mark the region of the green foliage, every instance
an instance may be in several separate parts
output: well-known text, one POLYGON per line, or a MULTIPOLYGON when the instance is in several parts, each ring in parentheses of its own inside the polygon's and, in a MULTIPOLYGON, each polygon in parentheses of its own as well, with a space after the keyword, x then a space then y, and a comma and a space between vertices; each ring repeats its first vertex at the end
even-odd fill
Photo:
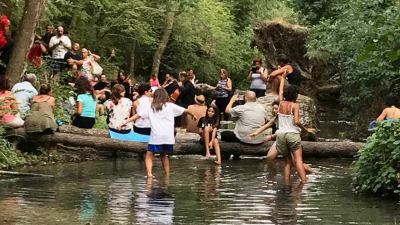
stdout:
POLYGON ((7 140, 6 127, 0 124, 0 168, 17 166, 22 164, 26 162, 25 158, 17 151, 15 149, 11 143, 7 140))
POLYGON ((352 165, 354 174, 355 188, 358 191, 369 191, 381 193, 395 193, 400 195, 400 121, 394 122, 386 122, 380 123, 374 134, 368 138, 367 142, 364 148, 359 151, 357 160, 352 165))
POLYGON ((358 0, 354 0, 335 5, 334 10, 338 12, 338 16, 321 21, 318 25, 314 26, 308 46, 310 56, 326 59, 337 64, 337 69, 338 73, 331 78, 340 80, 342 85, 342 102, 351 110, 348 112, 355 112, 360 113, 371 107, 371 99, 389 94, 399 95, 400 91, 400 80, 399 75, 400 69, 400 39, 396 37, 400 30, 400 4, 393 0, 374 0, 368 1, 358 0))

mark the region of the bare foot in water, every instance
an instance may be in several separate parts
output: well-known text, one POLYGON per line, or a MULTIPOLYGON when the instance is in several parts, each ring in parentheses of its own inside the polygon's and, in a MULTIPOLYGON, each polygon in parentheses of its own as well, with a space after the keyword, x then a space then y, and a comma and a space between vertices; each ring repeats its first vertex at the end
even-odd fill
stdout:
POLYGON ((221 164, 221 162, 219 161, 214 161, 214 163, 220 166, 221 164))

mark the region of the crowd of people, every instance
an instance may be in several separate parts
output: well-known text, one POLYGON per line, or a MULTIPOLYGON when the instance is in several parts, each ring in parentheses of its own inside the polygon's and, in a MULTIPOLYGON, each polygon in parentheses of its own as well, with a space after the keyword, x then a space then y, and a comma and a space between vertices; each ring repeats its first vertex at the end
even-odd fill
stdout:
MULTIPOLYGON (((152 169, 154 154, 160 154, 166 175, 170 174, 168 155, 172 154, 175 141, 176 127, 184 127, 186 131, 199 134, 204 147, 205 158, 210 158, 213 149, 216 155, 215 164, 222 164, 220 140, 228 142, 237 142, 249 145, 259 145, 267 141, 276 141, 268 151, 267 160, 272 163, 279 153, 285 158, 284 175, 289 180, 292 164, 295 167, 302 182, 307 182, 306 173, 313 171, 303 160, 300 134, 302 130, 312 133, 317 131, 312 128, 305 128, 300 121, 300 104, 296 102, 298 94, 297 86, 301 84, 301 72, 283 55, 279 56, 277 68, 272 73, 262 66, 262 60, 258 58, 254 60, 248 75, 251 84, 248 91, 242 96, 234 93, 234 84, 225 68, 219 69, 219 77, 211 104, 206 104, 207 100, 196 88, 197 79, 192 68, 179 72, 177 80, 172 73, 165 74, 164 82, 160 83, 157 74, 152 74, 148 81, 140 84, 136 83, 122 70, 118 72, 117 82, 109 82, 107 76, 102 73, 102 69, 98 62, 101 57, 86 48, 81 49, 79 43, 73 43, 69 36, 65 34, 62 26, 58 26, 55 33, 53 26, 47 26, 47 32, 42 36, 37 36, 28 58, 33 65, 40 67, 43 63, 43 58, 48 57, 52 63, 52 70, 69 70, 72 75, 66 82, 75 88, 76 97, 72 97, 68 104, 73 105, 71 124, 77 127, 88 129, 93 128, 97 115, 107 115, 107 123, 110 131, 122 134, 132 133, 148 136, 148 149, 145 160, 148 177, 153 177, 152 169), (277 100, 273 103, 273 118, 268 118, 264 106, 257 102, 257 98, 267 95, 275 95, 277 100), (221 120, 236 119, 234 130, 219 131, 221 120), (268 128, 272 128, 272 134, 265 137, 261 133, 268 128)), ((29 73, 24 76, 24 80, 11 87, 10 81, 4 76, 0 74, 0 120, 2 124, 14 128, 25 127, 26 132, 31 133, 54 132, 57 128, 54 112, 57 103, 48 84, 42 84, 38 92, 35 87, 37 80, 36 74, 29 73)), ((391 96, 386 102, 387 107, 377 121, 400 118, 399 99, 391 96)), ((3 44, 0 32, 0 49, 3 44)), ((3 27, 8 23, 2 20, 3 27)))

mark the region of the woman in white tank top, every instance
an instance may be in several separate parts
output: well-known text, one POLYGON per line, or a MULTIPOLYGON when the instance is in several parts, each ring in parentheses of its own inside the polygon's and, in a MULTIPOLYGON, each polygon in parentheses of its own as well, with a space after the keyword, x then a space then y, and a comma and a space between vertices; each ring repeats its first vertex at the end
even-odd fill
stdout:
POLYGON ((281 101, 280 102, 278 113, 279 128, 276 133, 277 133, 277 137, 276 144, 277 149, 285 158, 285 163, 284 172, 285 182, 289 183, 292 161, 296 167, 296 169, 300 178, 303 183, 306 183, 307 181, 306 175, 303 163, 302 152, 301 139, 300 134, 302 129, 308 132, 315 133, 315 129, 311 128, 308 129, 303 126, 300 121, 300 105, 296 102, 298 95, 297 88, 294 86, 289 86, 284 89, 285 79, 281 79, 280 90, 279 96, 281 101))

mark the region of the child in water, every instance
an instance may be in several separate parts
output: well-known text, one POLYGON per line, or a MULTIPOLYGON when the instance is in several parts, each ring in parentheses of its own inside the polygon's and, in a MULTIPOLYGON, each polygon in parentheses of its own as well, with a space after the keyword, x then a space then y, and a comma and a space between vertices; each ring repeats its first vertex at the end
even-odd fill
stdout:
POLYGON ((214 148, 217 160, 217 161, 214 162, 219 165, 221 164, 221 157, 220 146, 219 142, 217 138, 217 130, 219 127, 219 115, 217 107, 213 105, 211 105, 207 107, 207 111, 205 116, 199 119, 198 125, 200 134, 203 138, 206 152, 206 158, 209 158, 211 156, 210 151, 210 149, 214 148))
POLYGON ((149 118, 150 121, 151 131, 146 154, 145 161, 147 173, 147 177, 149 178, 153 177, 152 169, 153 165, 154 154, 161 154, 161 158, 166 175, 170 176, 170 167, 168 155, 173 154, 173 145, 175 144, 174 129, 174 118, 181 115, 185 112, 190 115, 195 119, 195 116, 189 112, 184 108, 169 102, 169 96, 165 89, 162 88, 155 90, 150 109, 141 111, 125 121, 124 124, 137 119, 141 117, 145 118, 149 118))

